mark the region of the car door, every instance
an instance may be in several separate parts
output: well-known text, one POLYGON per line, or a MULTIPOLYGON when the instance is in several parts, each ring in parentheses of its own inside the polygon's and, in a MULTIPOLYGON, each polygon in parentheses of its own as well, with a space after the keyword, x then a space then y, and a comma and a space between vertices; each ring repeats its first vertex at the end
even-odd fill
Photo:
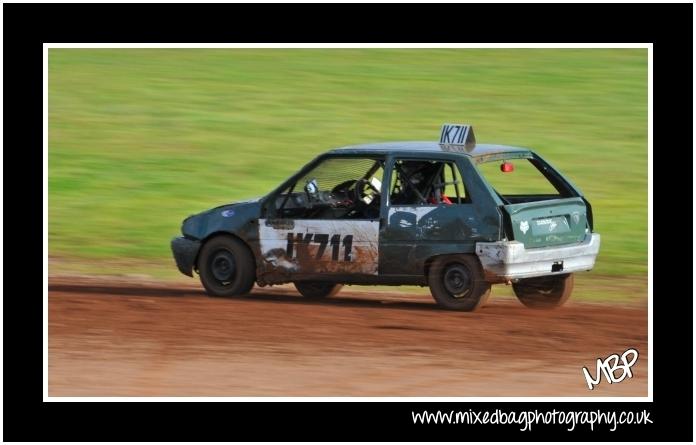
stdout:
POLYGON ((413 159, 397 157, 391 164, 389 198, 385 207, 385 220, 380 235, 380 275, 398 275, 423 276, 425 263, 430 258, 438 254, 474 252, 475 241, 481 239, 479 218, 462 179, 461 170, 455 160, 445 159, 413 159))
MULTIPOLYGON (((376 275, 378 271, 379 251, 379 192, 383 176, 383 159, 379 157, 329 156, 303 169, 284 191, 272 198, 274 208, 269 213, 274 216, 259 219, 259 246, 264 267, 269 271, 282 274, 288 278, 317 275, 330 277, 345 274, 376 275), (361 181, 361 190, 372 195, 368 203, 356 204, 356 184, 361 181)), ((368 197, 362 194, 363 200, 368 201, 368 197)))

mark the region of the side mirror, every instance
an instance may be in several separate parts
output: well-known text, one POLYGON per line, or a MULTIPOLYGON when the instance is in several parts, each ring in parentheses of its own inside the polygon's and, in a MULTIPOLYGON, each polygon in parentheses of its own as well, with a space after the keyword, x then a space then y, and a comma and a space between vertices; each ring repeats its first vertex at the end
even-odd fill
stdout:
POLYGON ((315 198, 318 192, 318 185, 316 179, 311 179, 313 180, 308 181, 305 186, 304 188, 305 192, 310 199, 315 198))

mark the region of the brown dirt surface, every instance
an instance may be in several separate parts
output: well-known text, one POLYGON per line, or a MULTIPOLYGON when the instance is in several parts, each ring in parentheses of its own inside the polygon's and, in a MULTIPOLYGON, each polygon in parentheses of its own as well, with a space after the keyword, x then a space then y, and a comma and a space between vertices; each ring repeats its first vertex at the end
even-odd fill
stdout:
POLYGON ((648 322, 647 303, 620 304, 570 302, 563 308, 547 311, 527 309, 514 299, 492 297, 486 306, 473 314, 438 309, 426 288, 420 294, 408 295, 398 291, 365 291, 346 286, 336 297, 325 301, 307 301, 291 285, 255 289, 250 296, 231 299, 208 298, 197 283, 186 284, 77 277, 50 277, 49 282, 48 372, 49 396, 561 396, 648 396, 648 322), (630 379, 612 384, 604 380, 589 392, 581 369, 586 365, 594 376, 596 359, 622 353, 630 347, 641 352, 630 379))

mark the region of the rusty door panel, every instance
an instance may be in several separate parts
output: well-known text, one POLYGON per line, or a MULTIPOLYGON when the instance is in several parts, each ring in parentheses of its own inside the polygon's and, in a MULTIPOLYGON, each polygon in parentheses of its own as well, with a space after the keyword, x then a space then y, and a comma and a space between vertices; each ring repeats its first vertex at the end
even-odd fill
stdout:
POLYGON ((295 275, 308 274, 338 274, 342 273, 376 275, 378 270, 379 246, 378 238, 379 232, 379 222, 375 220, 279 220, 259 219, 259 239, 260 251, 267 270, 283 274, 295 275))

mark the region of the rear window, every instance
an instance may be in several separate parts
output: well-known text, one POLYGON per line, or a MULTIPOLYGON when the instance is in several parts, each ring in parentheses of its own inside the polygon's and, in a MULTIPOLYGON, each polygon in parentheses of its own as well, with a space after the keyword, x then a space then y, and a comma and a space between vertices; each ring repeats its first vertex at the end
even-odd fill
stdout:
POLYGON ((500 195, 504 197, 521 197, 526 196, 545 197, 549 199, 562 196, 560 192, 542 173, 529 159, 514 159, 503 161, 499 160, 480 164, 477 167, 484 177, 495 190, 500 195), (512 165, 512 171, 503 172, 502 164, 508 164, 507 170, 511 169, 508 165, 512 165))

